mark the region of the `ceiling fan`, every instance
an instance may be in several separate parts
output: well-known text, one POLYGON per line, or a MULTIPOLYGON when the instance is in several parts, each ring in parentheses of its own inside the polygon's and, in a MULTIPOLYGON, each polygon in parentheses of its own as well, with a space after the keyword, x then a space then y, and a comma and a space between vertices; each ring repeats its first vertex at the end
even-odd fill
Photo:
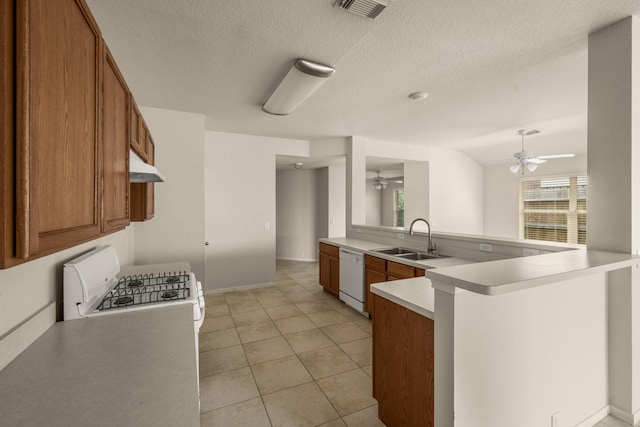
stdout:
POLYGON ((510 171, 517 174, 519 171, 524 175, 525 167, 530 173, 536 170, 539 164, 545 163, 549 159, 574 157, 574 154, 564 154, 550 155, 536 156, 532 153, 525 150, 524 145, 524 140, 525 136, 540 133, 536 128, 532 130, 520 130, 516 133, 521 136, 521 151, 513 154, 512 164, 510 167, 510 171))
POLYGON ((377 176, 373 178, 373 181, 372 188, 378 190, 382 190, 386 188, 389 183, 403 183, 403 181, 401 180, 388 180, 380 176, 380 170, 376 171, 377 175, 377 176))

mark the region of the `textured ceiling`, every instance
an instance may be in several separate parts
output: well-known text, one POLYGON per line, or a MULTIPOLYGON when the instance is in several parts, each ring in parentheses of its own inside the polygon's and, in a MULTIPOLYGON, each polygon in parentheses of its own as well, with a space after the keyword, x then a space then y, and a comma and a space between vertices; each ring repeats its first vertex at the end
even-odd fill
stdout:
MULTIPOLYGON (((587 34, 634 13, 640 12, 640 0, 463 0, 395 0, 377 19, 372 21, 333 7, 335 0, 87 0, 108 44, 140 105, 206 114, 209 130, 312 140, 353 135, 374 139, 454 147, 462 150, 483 164, 519 150, 519 138, 514 134, 520 128, 539 128, 543 135, 573 135, 575 149, 549 143, 554 150, 586 151, 586 136, 587 34), (317 92, 289 116, 272 116, 261 111, 261 106, 296 59, 300 57, 325 63, 336 68, 336 73, 317 92), (426 101, 412 101, 406 97, 417 90, 430 93, 426 101)), ((531 137, 531 146, 541 136, 531 137)))

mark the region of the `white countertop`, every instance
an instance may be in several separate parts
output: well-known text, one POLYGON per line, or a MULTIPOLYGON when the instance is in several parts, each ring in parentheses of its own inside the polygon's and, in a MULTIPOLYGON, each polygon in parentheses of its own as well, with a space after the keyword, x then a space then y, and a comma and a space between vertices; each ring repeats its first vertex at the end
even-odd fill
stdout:
POLYGON ((0 424, 11 426, 46 426, 50 427, 99 426, 199 426, 199 413, 193 313, 190 303, 77 320, 58 322, 0 372, 0 424))
POLYGON ((426 276, 434 281, 459 288, 486 295, 495 295, 553 283, 583 276, 620 269, 640 263, 640 256, 628 254, 588 250, 573 250, 548 254, 448 267, 427 271, 426 276))
POLYGON ((408 260, 372 251, 391 246, 375 242, 350 238, 324 238, 319 241, 369 254, 378 257, 420 268, 426 269, 426 277, 438 283, 486 295, 494 295, 511 292, 588 275, 615 270, 640 264, 640 256, 621 253, 579 249, 526 257, 519 257, 494 261, 478 262, 457 258, 447 258, 417 261, 408 260))
POLYGON ((430 319, 434 319, 434 290, 429 279, 422 277, 412 278, 373 284, 371 286, 371 292, 387 299, 430 319))
POLYGON ((452 257, 423 260, 417 261, 373 251, 377 249, 396 247, 403 247, 402 243, 394 246, 377 242, 344 237, 345 238, 323 238, 319 241, 326 243, 369 254, 373 256, 423 269, 447 267, 466 264, 475 262, 470 260, 452 257))

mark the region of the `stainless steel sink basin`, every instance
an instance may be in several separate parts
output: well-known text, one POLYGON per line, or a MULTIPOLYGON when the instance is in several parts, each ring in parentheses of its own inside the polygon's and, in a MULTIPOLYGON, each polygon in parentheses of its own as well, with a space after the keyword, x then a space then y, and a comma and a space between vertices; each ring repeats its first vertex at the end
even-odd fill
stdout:
POLYGON ((395 248, 374 249, 373 252, 377 252, 386 254, 391 255, 398 255, 413 254, 417 252, 417 251, 405 248, 399 247, 393 247, 395 248))
POLYGON ((415 253, 411 253, 396 255, 397 257, 402 258, 413 260, 421 260, 434 259, 447 258, 447 256, 443 256, 438 254, 432 254, 420 252, 413 252, 415 253))
POLYGON ((401 258, 412 260, 421 260, 443 258, 447 258, 447 256, 436 254, 432 254, 418 251, 411 249, 400 247, 393 247, 395 248, 390 248, 376 249, 372 251, 374 252, 383 253, 388 255, 392 255, 401 258))

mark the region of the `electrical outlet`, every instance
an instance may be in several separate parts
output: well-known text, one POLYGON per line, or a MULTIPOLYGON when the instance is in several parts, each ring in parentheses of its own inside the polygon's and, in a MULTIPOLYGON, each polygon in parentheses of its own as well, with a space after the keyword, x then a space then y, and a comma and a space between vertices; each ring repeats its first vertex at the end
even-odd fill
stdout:
POLYGON ((541 254, 539 249, 529 248, 523 248, 523 256, 533 256, 541 254))
POLYGON ((559 412, 555 412, 551 417, 551 427, 559 427, 559 412))
POLYGON ((487 243, 480 243, 479 247, 480 249, 480 251, 491 252, 492 252, 492 245, 487 243))
POLYGON ((264 226, 264 230, 267 231, 269 231, 271 227, 270 223, 269 222, 265 222, 264 226))
POLYGON ((405 236, 404 233, 398 233, 397 236, 398 239, 403 240, 404 240, 405 236))

